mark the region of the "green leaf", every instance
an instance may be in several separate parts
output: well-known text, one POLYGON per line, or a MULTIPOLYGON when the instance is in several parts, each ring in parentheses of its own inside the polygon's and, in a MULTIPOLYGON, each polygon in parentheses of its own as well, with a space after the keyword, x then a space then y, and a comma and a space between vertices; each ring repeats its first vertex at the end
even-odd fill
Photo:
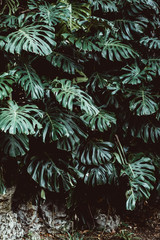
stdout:
POLYGON ((43 118, 38 118, 39 122, 41 123, 43 127, 40 131, 43 139, 43 142, 49 141, 50 142, 58 140, 58 148, 62 149, 67 150, 67 145, 66 147, 64 143, 69 144, 68 141, 72 141, 71 142, 72 147, 77 141, 80 141, 80 137, 86 137, 87 135, 78 125, 78 118, 74 114, 63 111, 59 108, 49 103, 46 107, 45 111, 43 113, 43 118))
POLYGON ((130 102, 130 110, 132 111, 136 111, 136 114, 139 116, 146 115, 150 115, 154 113, 158 110, 158 106, 155 100, 151 95, 149 92, 142 90, 138 90, 136 94, 136 97, 131 101, 130 102))
POLYGON ((75 35, 67 33, 64 33, 63 35, 64 39, 70 40, 69 41, 73 44, 75 44, 76 48, 77 48, 86 52, 87 51, 91 52, 92 51, 100 51, 100 48, 97 46, 98 44, 96 37, 92 37, 92 36, 80 38, 78 35, 78 37, 75 35))
POLYGON ((14 14, 17 10, 19 6, 19 1, 17 0, 3 0, 5 1, 1 2, 2 7, 1 8, 0 14, 2 14, 7 10, 9 14, 9 15, 14 14))
POLYGON ((14 82, 14 80, 10 73, 8 73, 4 72, 4 73, 0 75, 0 100, 2 100, 7 97, 9 97, 10 93, 13 91, 12 87, 11 87, 14 82))
POLYGON ((46 200, 46 195, 44 189, 42 189, 41 192, 41 198, 44 200, 46 200))
POLYGON ((136 20, 134 21, 127 19, 116 19, 113 23, 115 27, 116 28, 120 31, 118 32, 121 37, 120 39, 133 40, 134 36, 133 38, 135 32, 140 34, 144 32, 144 31, 147 26, 147 24, 146 19, 141 19, 141 21, 136 20))
POLYGON ((56 43, 54 40, 55 36, 54 32, 54 28, 43 24, 39 24, 33 25, 35 24, 31 24, 26 26, 19 28, 20 29, 11 33, 7 36, 5 42, 6 40, 5 50, 13 54, 18 53, 16 54, 21 54, 22 50, 40 55, 44 56, 49 55, 52 51, 52 47, 55 47, 56 43))
POLYGON ((107 130, 109 129, 107 128, 111 128, 112 124, 116 124, 116 119, 113 113, 109 113, 104 110, 100 110, 98 114, 94 115, 92 115, 84 114, 81 118, 85 123, 87 125, 91 128, 92 131, 97 129, 98 130, 101 132, 103 132, 107 130))
POLYGON ((99 43, 100 47, 103 47, 102 52, 102 57, 103 57, 110 60, 111 61, 116 61, 114 60, 121 61, 124 59, 133 58, 138 54, 128 45, 124 44, 117 40, 114 39, 110 39, 106 41, 103 41, 99 43))
POLYGON ((71 126, 68 130, 64 124, 65 122, 62 117, 63 116, 60 112, 56 107, 49 107, 51 108, 47 108, 45 112, 43 112, 43 119, 39 118, 40 124, 41 122, 43 129, 42 127, 41 133, 43 140, 43 142, 46 142, 48 138, 50 142, 55 141, 62 137, 66 136, 69 137, 69 135, 73 133, 71 126))
POLYGON ((63 53, 56 52, 52 52, 52 54, 48 56, 47 55, 47 60, 55 67, 62 68, 64 72, 68 72, 70 74, 75 74, 77 70, 80 71, 82 70, 82 65, 78 64, 77 60, 75 59, 73 59, 69 56, 71 55, 67 55, 63 53))
POLYGON ((79 170, 84 173, 84 183, 92 186, 93 187, 106 184, 108 183, 109 184, 113 183, 116 180, 117 176, 117 175, 115 167, 112 163, 107 163, 105 164, 100 166, 87 168, 87 170, 85 166, 81 166, 80 165, 79 170))
POLYGON ((17 80, 17 81, 21 86, 27 94, 27 96, 30 95, 32 99, 38 99, 43 97, 44 95, 44 88, 40 78, 39 77, 35 71, 31 66, 30 64, 25 64, 24 62, 24 65, 18 65, 15 69, 15 73, 17 80))
POLYGON ((70 166, 69 165, 67 166, 68 170, 66 172, 65 165, 66 165, 63 161, 59 159, 59 162, 61 162, 61 168, 57 166, 56 165, 52 159, 53 158, 48 156, 48 155, 49 154, 44 152, 43 154, 34 156, 28 156, 29 160, 29 165, 28 163, 27 171, 31 176, 33 180, 37 182, 40 186, 51 191, 59 192, 63 190, 67 191, 76 186, 76 181, 75 177, 73 177, 69 171, 70 166))
POLYGON ((12 15, 1 15, 0 18, 0 27, 3 28, 13 28, 13 29, 17 27, 18 22, 18 18, 16 16, 12 15))
POLYGON ((91 6, 92 6, 94 11, 99 10, 101 7, 102 9, 102 11, 106 13, 107 12, 118 12, 118 9, 116 5, 117 5, 115 0, 106 0, 108 1, 104 0, 89 0, 90 4, 91 2, 91 6))
POLYGON ((12 157, 22 156, 26 154, 26 153, 29 149, 29 140, 27 136, 22 134, 11 135, 9 134, 2 134, 0 138, 0 145, 3 150, 4 153, 12 157))
POLYGON ((73 152, 78 146, 80 143, 82 139, 87 138, 88 134, 82 130, 81 125, 81 123, 77 117, 77 116, 70 114, 64 114, 64 112, 61 118, 65 122, 63 122, 67 129, 68 129, 69 126, 72 129, 69 132, 69 136, 65 136, 61 138, 57 141, 57 148, 62 150, 69 151, 73 152))
POLYGON ((90 5, 87 3, 82 3, 78 1, 72 1, 65 0, 61 1, 63 2, 67 5, 66 9, 70 11, 69 12, 68 26, 70 29, 72 31, 80 29, 82 24, 83 24, 83 21, 87 21, 89 18, 91 14, 91 12, 90 5))
POLYGON ((96 72, 94 73, 93 73, 89 79, 89 80, 86 87, 88 88, 86 89, 90 89, 92 92, 96 92, 97 88, 103 89, 104 88, 107 86, 109 76, 106 74, 104 74, 96 72))
POLYGON ((137 137, 143 139, 143 140, 146 144, 148 141, 152 141, 154 143, 158 142, 158 141, 160 137, 160 127, 152 123, 141 123, 143 124, 139 124, 132 127, 131 132, 131 133, 133 137, 137 137))
MULTIPOLYGON (((130 4, 125 7, 128 7, 127 10, 129 14, 129 15, 134 16, 136 15, 134 14, 139 14, 143 12, 145 10, 154 10, 158 15, 159 11, 159 7, 157 3, 153 0, 128 0, 126 1, 130 4)), ((120 3, 121 5, 121 2, 120 3)))
POLYGON ((121 175, 126 175, 129 177, 129 181, 130 189, 126 193, 127 200, 126 204, 126 208, 129 210, 133 210, 135 208, 137 200, 141 200, 143 197, 147 199, 150 197, 150 192, 153 188, 153 182, 155 182, 154 172, 155 168, 151 163, 151 159, 146 157, 141 157, 140 159, 140 154, 137 154, 137 156, 133 157, 132 161, 126 165, 123 166, 125 170, 121 170, 121 175))
POLYGON ((153 70, 151 71, 154 71, 156 75, 157 73, 160 77, 160 59, 158 58, 151 58, 147 60, 147 62, 148 66, 153 70))
POLYGON ((52 91, 54 94, 58 102, 61 103, 64 108, 67 108, 72 111, 74 106, 79 106, 81 110, 82 110, 91 115, 93 114, 97 114, 99 111, 94 105, 92 99, 87 93, 80 89, 77 85, 73 85, 71 81, 66 79, 59 80, 55 79, 53 82, 53 86, 52 91))
POLYGON ((151 49, 160 49, 160 39, 146 36, 146 37, 141 38, 140 43, 141 44, 151 49))
POLYGON ((29 0, 28 3, 28 5, 29 9, 34 10, 35 10, 35 15, 36 17, 40 17, 42 22, 50 26, 55 25, 60 22, 63 21, 67 22, 69 17, 69 9, 67 9, 67 5, 63 3, 51 4, 45 1, 39 1, 29 0), (38 13, 37 11, 38 8, 38 13))
POLYGON ((57 148, 62 150, 71 152, 75 150, 76 148, 80 144, 80 140, 79 136, 72 134, 74 135, 69 135, 67 138, 66 136, 61 138, 57 141, 57 148))
POLYGON ((110 142, 106 142, 95 140, 86 140, 86 141, 81 143, 81 145, 77 148, 75 156, 79 161, 85 165, 93 165, 97 166, 103 164, 104 164, 110 161, 112 157, 112 152, 113 144, 110 142))
POLYGON ((143 69, 140 69, 138 65, 136 64, 131 66, 127 66, 121 69, 126 72, 126 73, 120 76, 120 80, 121 79, 123 84, 127 84, 136 85, 142 83, 143 83, 147 80, 151 81, 154 75, 155 75, 152 69, 152 68, 147 67, 143 69))
POLYGON ((41 128, 42 127, 41 125, 32 114, 41 114, 37 106, 33 105, 29 105, 19 106, 15 103, 12 101, 8 101, 8 107, 4 108, 0 108, 0 129, 4 132, 6 133, 7 132, 11 134, 18 134, 16 133, 22 134, 27 134, 25 135, 34 134, 36 130, 41 128))

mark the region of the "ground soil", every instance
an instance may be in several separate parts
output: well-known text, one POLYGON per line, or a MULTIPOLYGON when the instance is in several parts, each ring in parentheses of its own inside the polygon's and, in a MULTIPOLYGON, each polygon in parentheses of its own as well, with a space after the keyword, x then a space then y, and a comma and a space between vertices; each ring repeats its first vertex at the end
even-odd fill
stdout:
POLYGON ((119 227, 116 232, 108 233, 107 233, 100 231, 89 230, 87 229, 82 231, 82 230, 76 231, 79 235, 79 237, 75 237, 75 233, 71 234, 69 238, 68 233, 62 233, 56 234, 53 236, 50 235, 46 236, 43 235, 42 238, 44 240, 53 240, 51 239, 60 240, 113 240, 132 240, 136 239, 143 240, 160 240, 160 202, 159 202, 152 204, 148 204, 147 202, 143 204, 145 205, 138 207, 140 208, 135 211, 131 212, 124 212, 121 217, 121 224, 119 227))

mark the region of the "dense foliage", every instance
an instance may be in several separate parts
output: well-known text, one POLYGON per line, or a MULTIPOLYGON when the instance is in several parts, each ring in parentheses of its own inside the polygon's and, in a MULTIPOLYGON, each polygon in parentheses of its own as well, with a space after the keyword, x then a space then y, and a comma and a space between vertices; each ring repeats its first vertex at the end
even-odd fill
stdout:
POLYGON ((45 189, 57 192, 66 191, 66 195, 72 196, 73 190, 78 188, 80 182, 83 186, 87 185, 93 188, 100 185, 105 186, 111 185, 123 188, 126 193, 126 208, 131 211, 135 208, 137 201, 149 198, 153 188, 159 189, 159 147, 160 129, 159 92, 160 60, 159 56, 160 46, 159 30, 160 26, 160 4, 158 0, 88 0, 84 1, 60 0, 49 1, 41 0, 28 0, 25 4, 17 0, 2 0, 2 5, 0 19, 0 51, 1 55, 0 78, 0 134, 1 168, 1 192, 5 192, 5 173, 11 162, 17 160, 18 172, 13 170, 13 176, 25 171, 42 187, 43 198, 45 189))

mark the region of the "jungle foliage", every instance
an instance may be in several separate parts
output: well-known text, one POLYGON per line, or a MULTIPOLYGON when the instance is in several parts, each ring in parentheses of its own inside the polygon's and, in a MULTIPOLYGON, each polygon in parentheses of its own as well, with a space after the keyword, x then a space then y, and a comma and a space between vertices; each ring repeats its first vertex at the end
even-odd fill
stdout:
POLYGON ((0 51, 1 55, 0 78, 0 134, 1 172, 0 187, 1 193, 5 193, 5 171, 10 167, 9 162, 16 161, 18 168, 18 174, 25 170, 40 187, 44 194, 45 189, 55 192, 66 192, 66 196, 71 196, 74 190, 78 188, 79 184, 87 185, 91 188, 109 185, 123 188, 126 193, 126 209, 134 210, 137 202, 149 198, 153 189, 159 190, 159 184, 160 150, 159 146, 160 132, 160 108, 159 97, 160 59, 159 55, 160 49, 160 4, 158 0, 73 0, 56 0, 52 1, 38 0, 27 0, 25 4, 17 0, 2 0, 0 15, 0 51))

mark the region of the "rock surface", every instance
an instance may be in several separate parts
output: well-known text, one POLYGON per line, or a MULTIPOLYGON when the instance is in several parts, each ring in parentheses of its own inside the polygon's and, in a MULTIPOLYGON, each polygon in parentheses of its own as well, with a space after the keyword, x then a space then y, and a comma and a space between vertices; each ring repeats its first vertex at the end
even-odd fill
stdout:
POLYGON ((5 194, 0 194, 0 240, 21 240, 24 234, 24 231, 20 222, 18 221, 17 214, 12 212, 11 207, 12 201, 12 197, 15 191, 15 187, 11 187, 13 188, 8 188, 5 194))
MULTIPOLYGON (((66 209, 63 201, 59 201, 56 199, 49 200, 44 203, 37 205, 32 204, 32 201, 28 201, 24 203, 20 202, 14 210, 15 212, 12 211, 12 197, 15 191, 15 187, 7 189, 6 194, 0 195, 0 240, 21 240, 24 238, 27 240, 41 240, 41 234, 46 234, 53 235, 58 232, 70 231, 72 229, 73 223, 69 218, 66 212, 66 209)), ((94 218, 95 223, 98 230, 102 230, 105 232, 114 232, 118 227, 120 223, 120 217, 114 214, 112 215, 108 215, 104 212, 98 211, 94 218)))
POLYGON ((70 221, 68 216, 67 216, 65 207, 63 204, 59 206, 60 205, 50 202, 46 204, 44 204, 40 206, 41 210, 42 217, 45 223, 48 227, 48 232, 50 233, 60 231, 68 231, 71 229, 72 225, 72 221, 70 221))
POLYGON ((24 231, 21 224, 18 220, 17 218, 17 214, 12 212, 10 212, 8 213, 0 214, 0 239, 3 240, 22 240, 22 238, 24 235, 24 231))
POLYGON ((55 232, 69 230, 71 229, 72 223, 66 213, 65 208, 63 204, 56 204, 50 201, 39 206, 33 205, 31 201, 24 203, 20 203, 16 209, 16 213, 13 212, 11 207, 12 205, 12 197, 15 191, 15 187, 8 189, 7 190, 6 194, 0 195, 0 240, 21 240, 25 235, 25 239, 37 240, 41 240, 40 233, 47 233, 54 234, 55 232))
POLYGON ((101 213, 100 211, 95 215, 94 220, 95 218, 96 228, 99 230, 103 230, 105 232, 115 232, 119 226, 120 224, 120 218, 119 216, 115 214, 112 216, 113 215, 108 215, 104 213, 101 213))
POLYGON ((16 188, 14 187, 10 187, 12 188, 8 188, 5 194, 0 194, 0 214, 7 213, 11 211, 12 197, 14 193, 16 188))

